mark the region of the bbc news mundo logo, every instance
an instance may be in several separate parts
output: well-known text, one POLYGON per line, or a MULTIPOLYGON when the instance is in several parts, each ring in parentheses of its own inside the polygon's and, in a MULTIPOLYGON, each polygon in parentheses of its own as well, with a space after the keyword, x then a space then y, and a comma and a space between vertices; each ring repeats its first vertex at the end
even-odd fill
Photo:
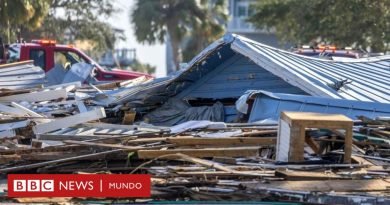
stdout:
POLYGON ((88 174, 84 175, 72 174, 8 174, 8 197, 150 197, 151 193, 151 179, 150 175, 142 174, 88 174))

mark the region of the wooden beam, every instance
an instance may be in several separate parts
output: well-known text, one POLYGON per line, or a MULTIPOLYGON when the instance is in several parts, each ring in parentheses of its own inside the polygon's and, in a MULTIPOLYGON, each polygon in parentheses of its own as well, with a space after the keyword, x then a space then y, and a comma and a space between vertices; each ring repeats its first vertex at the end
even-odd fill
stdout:
POLYGON ((265 177, 263 176, 273 177, 274 175, 274 171, 236 171, 232 172, 220 171, 193 171, 189 172, 177 172, 175 173, 181 176, 190 176, 201 177, 210 176, 214 177, 221 176, 236 176, 241 177, 245 176, 254 177, 258 176, 259 177, 265 177))
POLYGON ((314 171, 300 171, 296 170, 292 171, 280 170, 276 170, 275 175, 276 176, 285 178, 288 180, 321 180, 340 179, 353 179, 350 177, 344 177, 340 175, 338 175, 334 173, 316 172, 314 171))
POLYGON ((116 139, 111 135, 90 135, 66 134, 40 134, 39 136, 39 140, 50 140, 57 141, 72 140, 81 141, 95 139, 103 139, 101 140, 108 139, 106 140, 112 139, 116 139))
POLYGON ((194 145, 205 145, 226 146, 241 146, 250 145, 254 146, 265 145, 275 145, 276 143, 276 137, 232 137, 214 138, 210 138, 188 137, 170 137, 172 138, 167 138, 167 141, 174 144, 179 146, 194 145))
POLYGON ((315 142, 313 138, 309 136, 305 136, 305 141, 314 152, 314 153, 319 154, 320 146, 315 142))
POLYGON ((0 65, 0 69, 8 68, 13 67, 19 66, 22 65, 27 65, 31 64, 32 65, 34 61, 32 60, 26 60, 28 61, 24 61, 9 63, 0 65))
POLYGON ((295 191, 321 192, 368 192, 383 191, 387 191, 390 186, 390 182, 386 181, 382 179, 366 179, 364 180, 331 180, 301 181, 276 181, 269 184, 249 184, 243 184, 249 189, 253 188, 257 190, 263 190, 268 188, 273 189, 281 189, 295 191))
POLYGON ((16 172, 16 171, 32 169, 41 167, 43 166, 52 165, 56 163, 61 163, 70 161, 74 161, 87 159, 96 157, 97 156, 103 156, 109 154, 118 153, 124 151, 121 149, 114 149, 116 150, 112 150, 95 153, 83 155, 55 160, 37 163, 33 164, 17 166, 6 168, 0 169, 0 173, 16 172))
MULTIPOLYGON (((92 142, 80 141, 69 140, 65 140, 64 143, 69 144, 85 145, 88 146, 103 147, 110 148, 114 148, 127 150, 142 149, 147 149, 146 147, 132 146, 128 146, 119 144, 115 144, 99 143, 92 142)), ((165 145, 164 147, 166 147, 165 145)), ((156 148, 155 146, 154 148, 156 148)))
POLYGON ((194 157, 202 157, 200 158, 209 157, 219 156, 240 157, 249 157, 258 156, 259 154, 259 148, 261 147, 234 147, 230 148, 216 148, 194 149, 183 149, 161 150, 142 150, 138 151, 138 157, 141 159, 151 159, 156 158, 163 155, 174 154, 179 153, 187 155, 194 157))
POLYGON ((46 123, 39 124, 33 127, 33 129, 34 133, 38 135, 38 134, 50 132, 56 130, 63 128, 65 128, 89 121, 96 120, 103 118, 107 117, 106 116, 104 109, 105 108, 100 107, 99 108, 83 113, 63 118, 59 119, 56 119, 50 122, 46 123))

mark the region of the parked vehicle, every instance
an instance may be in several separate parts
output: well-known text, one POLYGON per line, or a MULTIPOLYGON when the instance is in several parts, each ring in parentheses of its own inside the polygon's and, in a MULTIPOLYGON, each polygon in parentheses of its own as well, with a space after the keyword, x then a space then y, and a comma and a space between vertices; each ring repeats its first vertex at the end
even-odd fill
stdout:
POLYGON ((39 66, 47 72, 60 63, 66 69, 76 63, 84 62, 92 65, 95 67, 94 72, 94 77, 99 81, 113 81, 128 80, 143 76, 152 77, 151 75, 143 73, 121 70, 106 70, 80 50, 70 45, 63 45, 57 44, 55 40, 34 40, 30 43, 16 43, 8 45, 1 44, 0 49, 0 63, 5 63, 19 61, 34 60, 34 65, 39 66))
POLYGON ((350 58, 358 58, 362 57, 363 53, 360 52, 355 50, 352 50, 352 48, 347 47, 343 49, 338 48, 335 46, 322 46, 322 45, 317 47, 316 48, 308 46, 303 46, 300 48, 295 48, 294 47, 293 52, 298 54, 307 56, 323 58, 339 57, 350 58))

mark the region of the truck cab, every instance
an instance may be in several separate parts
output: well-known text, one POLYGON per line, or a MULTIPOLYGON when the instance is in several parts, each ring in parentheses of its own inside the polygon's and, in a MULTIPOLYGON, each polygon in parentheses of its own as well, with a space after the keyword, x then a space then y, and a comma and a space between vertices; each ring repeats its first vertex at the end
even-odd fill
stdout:
POLYGON ((106 70, 103 68, 87 55, 85 53, 71 45, 62 45, 56 44, 56 41, 52 40, 34 40, 30 43, 17 43, 7 46, 8 52, 8 57, 10 61, 17 61, 34 60, 34 64, 42 68, 47 72, 53 68, 58 64, 60 64, 66 68, 71 66, 76 63, 80 63, 82 62, 90 64, 95 67, 94 72, 94 77, 99 81, 117 81, 128 80, 136 78, 141 76, 152 77, 151 75, 142 73, 122 70, 106 70))

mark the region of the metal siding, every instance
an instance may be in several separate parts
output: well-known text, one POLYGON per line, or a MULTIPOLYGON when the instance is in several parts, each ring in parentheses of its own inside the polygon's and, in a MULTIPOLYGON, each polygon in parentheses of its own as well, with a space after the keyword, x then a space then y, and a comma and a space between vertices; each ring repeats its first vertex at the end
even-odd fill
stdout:
POLYGON ((45 73, 40 67, 34 66, 32 61, 29 62, 13 64, 5 64, 0 69, 0 89, 15 89, 32 88, 45 83, 45 73), (8 65, 10 67, 4 67, 8 65))
POLYGON ((191 98, 210 98, 214 99, 219 98, 237 98, 242 95, 246 91, 256 89, 274 92, 279 92, 299 94, 307 94, 300 89, 291 85, 268 71, 252 62, 251 60, 239 54, 236 54, 224 63, 217 67, 204 78, 205 80, 196 82, 195 84, 184 91, 185 95, 181 95, 178 97, 191 98))

